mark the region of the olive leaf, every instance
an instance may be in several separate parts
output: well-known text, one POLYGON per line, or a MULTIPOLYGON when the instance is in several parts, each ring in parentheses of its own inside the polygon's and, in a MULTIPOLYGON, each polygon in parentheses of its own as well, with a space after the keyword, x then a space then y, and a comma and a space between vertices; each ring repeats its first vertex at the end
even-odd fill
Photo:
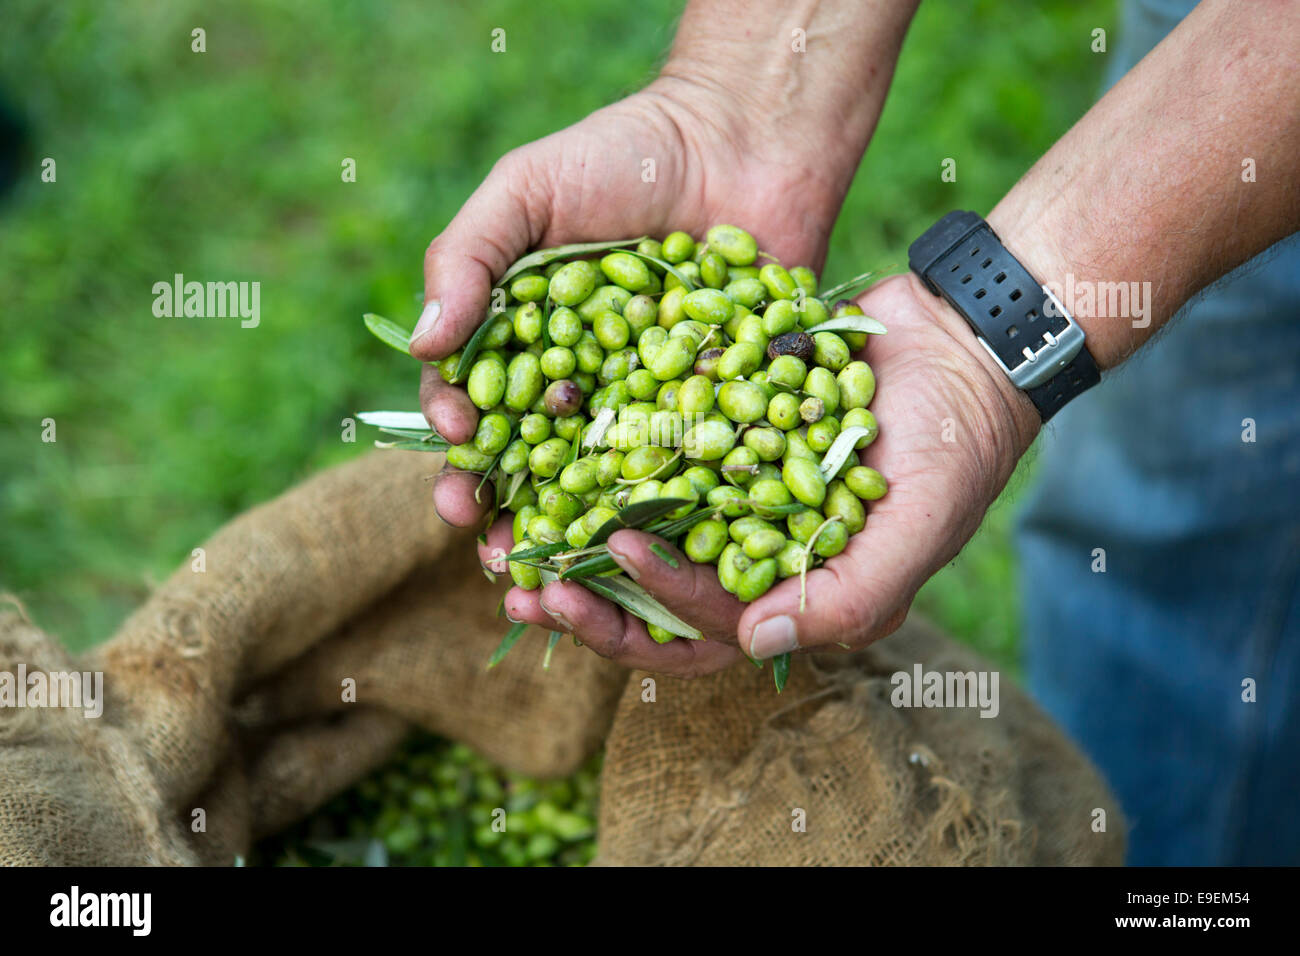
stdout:
POLYGON ((382 316, 368 312, 362 317, 366 326, 373 335, 386 344, 409 357, 409 349, 411 333, 392 321, 382 316))
POLYGON ((831 305, 839 298, 845 297, 865 287, 876 277, 888 270, 872 270, 849 279, 820 293, 819 298, 831 305))
POLYGON ((400 437, 420 441, 442 441, 441 438, 427 429, 420 430, 396 428, 390 428, 380 427, 380 431, 400 437))
POLYGON ((569 546, 563 541, 540 545, 509 554, 506 560, 525 563, 539 559, 546 559, 562 552, 569 546))
POLYGON ((543 669, 549 671, 553 651, 556 646, 563 635, 560 631, 551 631, 549 637, 543 660, 543 669))
POLYGON ((475 358, 482 347, 482 342, 488 333, 496 316, 503 313, 490 313, 481 323, 465 345, 453 375, 453 382, 458 383, 464 381, 472 367, 475 358))
POLYGON ((689 499, 671 498, 658 498, 626 506, 614 516, 601 525, 587 542, 587 547, 593 547, 604 543, 614 532, 624 529, 640 529, 661 517, 679 508, 694 504, 689 499))
POLYGON ((773 674, 776 689, 778 693, 782 692, 788 678, 791 659, 790 653, 784 653, 773 658, 773 674))
POLYGON ((693 281, 673 265, 664 260, 639 251, 635 249, 627 249, 626 252, 654 264, 673 276, 684 286, 687 292, 694 291, 699 287, 693 281))
POLYGON ((385 450, 404 450, 428 452, 446 452, 451 446, 444 441, 409 440, 394 442, 385 442, 377 440, 373 443, 375 448, 385 450))
POLYGON ((606 549, 595 555, 578 562, 561 572, 559 576, 561 580, 575 580, 602 574, 617 569, 617 564, 606 549))
POLYGON ((838 473, 853 452, 857 441, 871 435, 871 429, 861 426, 852 426, 841 431, 827 451, 820 465, 820 469, 824 479, 828 482, 838 473))
POLYGON ((628 578, 621 575, 610 577, 582 578, 579 583, 590 590, 628 610, 647 623, 655 625, 675 635, 694 640, 703 639, 701 632, 682 621, 665 608, 647 592, 628 578))
POLYGON ((521 622, 512 626, 494 652, 488 662, 487 668, 491 669, 501 662, 517 642, 529 625, 521 622))
POLYGON ((422 412, 378 411, 359 412, 355 415, 362 423, 386 429, 393 428, 414 430, 427 433, 431 430, 422 412))
POLYGON ((804 330, 809 335, 821 332, 857 332, 871 334, 885 334, 887 330, 883 323, 872 317, 864 315, 847 315, 831 319, 804 330))
POLYGON ((635 245, 649 237, 642 236, 633 239, 571 244, 535 251, 526 255, 512 264, 495 284, 499 288, 518 274, 530 268, 543 267, 558 259, 581 256, 586 254, 614 249, 624 246, 635 245))
POLYGON ((616 411, 611 408, 601 408, 592 422, 586 426, 582 440, 582 444, 589 450, 593 450, 603 442, 610 427, 616 422, 616 411))

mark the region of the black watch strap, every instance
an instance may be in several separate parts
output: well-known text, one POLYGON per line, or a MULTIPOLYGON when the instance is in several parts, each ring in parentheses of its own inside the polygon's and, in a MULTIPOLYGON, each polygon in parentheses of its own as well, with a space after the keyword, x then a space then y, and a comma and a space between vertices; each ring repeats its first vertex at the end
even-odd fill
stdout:
POLYGON ((1025 391, 1045 423, 1069 401, 1100 381, 1100 371, 1085 345, 1083 332, 1056 297, 1040 285, 1005 247, 985 220, 973 212, 955 211, 943 217, 909 247, 909 266, 933 293, 945 299, 970 323, 982 345, 993 355, 1016 386, 1025 391))

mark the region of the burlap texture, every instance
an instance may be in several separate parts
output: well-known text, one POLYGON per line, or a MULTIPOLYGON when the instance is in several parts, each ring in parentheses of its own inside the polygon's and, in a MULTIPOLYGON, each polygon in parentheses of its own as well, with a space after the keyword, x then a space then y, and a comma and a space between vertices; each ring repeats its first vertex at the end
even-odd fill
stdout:
POLYGON ((107 642, 76 661, 30 623, 15 603, 0 610, 0 669, 103 671, 106 703, 101 719, 58 708, 0 710, 0 862, 59 864, 228 864, 256 838, 293 823, 381 763, 413 725, 463 741, 511 770, 541 776, 569 774, 601 745, 627 673, 568 641, 557 646, 549 673, 540 671, 544 634, 535 630, 492 672, 484 666, 509 625, 494 614, 502 592, 479 569, 471 533, 452 530, 435 519, 426 478, 441 468, 441 456, 374 453, 326 472, 230 523, 203 546, 203 572, 188 561, 107 642), (355 702, 344 701, 344 681, 355 680, 355 702), (195 810, 203 810, 205 830, 195 833, 195 810))
POLYGON ((770 674, 743 665, 695 682, 658 679, 656 704, 641 703, 641 680, 566 640, 559 644, 549 673, 540 670, 544 635, 535 629, 490 673, 484 665, 508 625, 494 614, 502 590, 480 572, 471 535, 442 526, 433 514, 426 479, 442 466, 439 456, 380 452, 332 469, 233 521, 204 545, 202 572, 187 561, 104 645, 76 660, 31 624, 16 604, 0 606, 0 670, 103 670, 107 703, 99 720, 63 709, 0 710, 0 864, 229 864, 256 840, 300 819, 385 760, 413 725, 467 744, 509 769, 537 776, 567 775, 607 740, 600 837, 605 863, 1111 863, 1121 855, 1120 816, 1093 770, 1030 703, 1004 681, 1000 718, 980 720, 973 711, 898 711, 888 704, 888 674, 922 660, 929 669, 981 669, 969 652, 915 625, 865 653, 797 660, 785 695, 774 695, 770 674), (1109 810, 1111 836, 1089 830, 1093 807, 1109 810), (807 833, 791 834, 791 811, 807 810, 807 833), (346 679, 355 681, 355 703, 343 699, 346 679))
POLYGON ((796 657, 783 695, 773 694, 771 673, 742 665, 696 682, 646 681, 652 675, 636 674, 626 688, 608 741, 602 783, 599 865, 1121 865, 1124 822, 1115 800, 1095 770, 1039 709, 1006 678, 999 681, 1000 713, 982 718, 976 708, 896 708, 891 702, 891 676, 921 663, 926 671, 988 671, 990 664, 913 617, 896 634, 861 652, 796 657), (1106 832, 1092 831, 1095 808, 1106 810, 1106 832))

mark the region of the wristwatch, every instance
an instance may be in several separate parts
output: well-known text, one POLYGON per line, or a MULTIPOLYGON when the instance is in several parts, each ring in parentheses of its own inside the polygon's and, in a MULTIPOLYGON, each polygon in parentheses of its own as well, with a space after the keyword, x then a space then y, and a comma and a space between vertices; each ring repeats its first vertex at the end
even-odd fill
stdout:
POLYGON ((945 299, 969 322, 978 340, 1017 387, 1027 393, 1045 423, 1069 401, 1100 381, 1100 371, 1085 345, 1085 333, 1053 293, 1036 281, 1004 245, 983 217, 968 211, 953 211, 944 216, 909 247, 909 265, 932 293, 945 299))

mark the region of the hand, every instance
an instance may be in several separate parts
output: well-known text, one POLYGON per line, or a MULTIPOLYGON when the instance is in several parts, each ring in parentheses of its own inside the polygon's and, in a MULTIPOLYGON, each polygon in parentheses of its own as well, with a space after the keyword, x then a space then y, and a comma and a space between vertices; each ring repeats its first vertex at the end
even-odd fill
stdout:
MULTIPOLYGON (((684 230, 698 236, 713 224, 728 222, 753 230, 761 248, 786 262, 821 268, 826 240, 860 156, 860 147, 835 142, 835 138, 788 128, 769 129, 712 85, 698 84, 676 75, 663 77, 645 90, 598 112, 574 126, 507 154, 428 250, 425 261, 425 311, 411 341, 411 355, 429 362, 448 355, 463 343, 487 314, 493 279, 531 248, 684 230), (647 183, 641 178, 645 159, 655 163, 655 181, 647 183)), ((421 407, 432 426, 452 443, 472 439, 478 414, 462 388, 445 384, 433 366, 424 366, 421 384, 421 407)), ((452 525, 467 526, 480 520, 486 509, 473 498, 479 477, 448 471, 436 483, 434 497, 439 514, 452 525)))
MULTIPOLYGON (((674 613, 704 631, 708 641, 676 640, 661 646, 651 640, 643 623, 573 583, 555 583, 533 593, 514 588, 506 598, 506 612, 516 619, 571 631, 593 650, 631 667, 693 677, 731 665, 744 653, 763 659, 798 648, 863 647, 899 627, 919 587, 955 555, 975 531, 1041 424, 1036 411, 980 346, 962 318, 910 275, 887 279, 858 300, 863 310, 886 323, 888 334, 871 337, 863 357, 873 366, 880 387, 871 408, 880 422, 880 438, 860 454, 863 462, 881 471, 889 481, 889 493, 870 507, 866 528, 850 538, 847 549, 807 575, 807 602, 800 613, 800 579, 786 579, 753 604, 744 605, 721 589, 714 567, 693 565, 678 553, 676 570, 648 549, 654 537, 625 530, 610 537, 609 548, 619 565, 674 613)), ((488 545, 509 548, 509 527, 496 527, 488 545)))

